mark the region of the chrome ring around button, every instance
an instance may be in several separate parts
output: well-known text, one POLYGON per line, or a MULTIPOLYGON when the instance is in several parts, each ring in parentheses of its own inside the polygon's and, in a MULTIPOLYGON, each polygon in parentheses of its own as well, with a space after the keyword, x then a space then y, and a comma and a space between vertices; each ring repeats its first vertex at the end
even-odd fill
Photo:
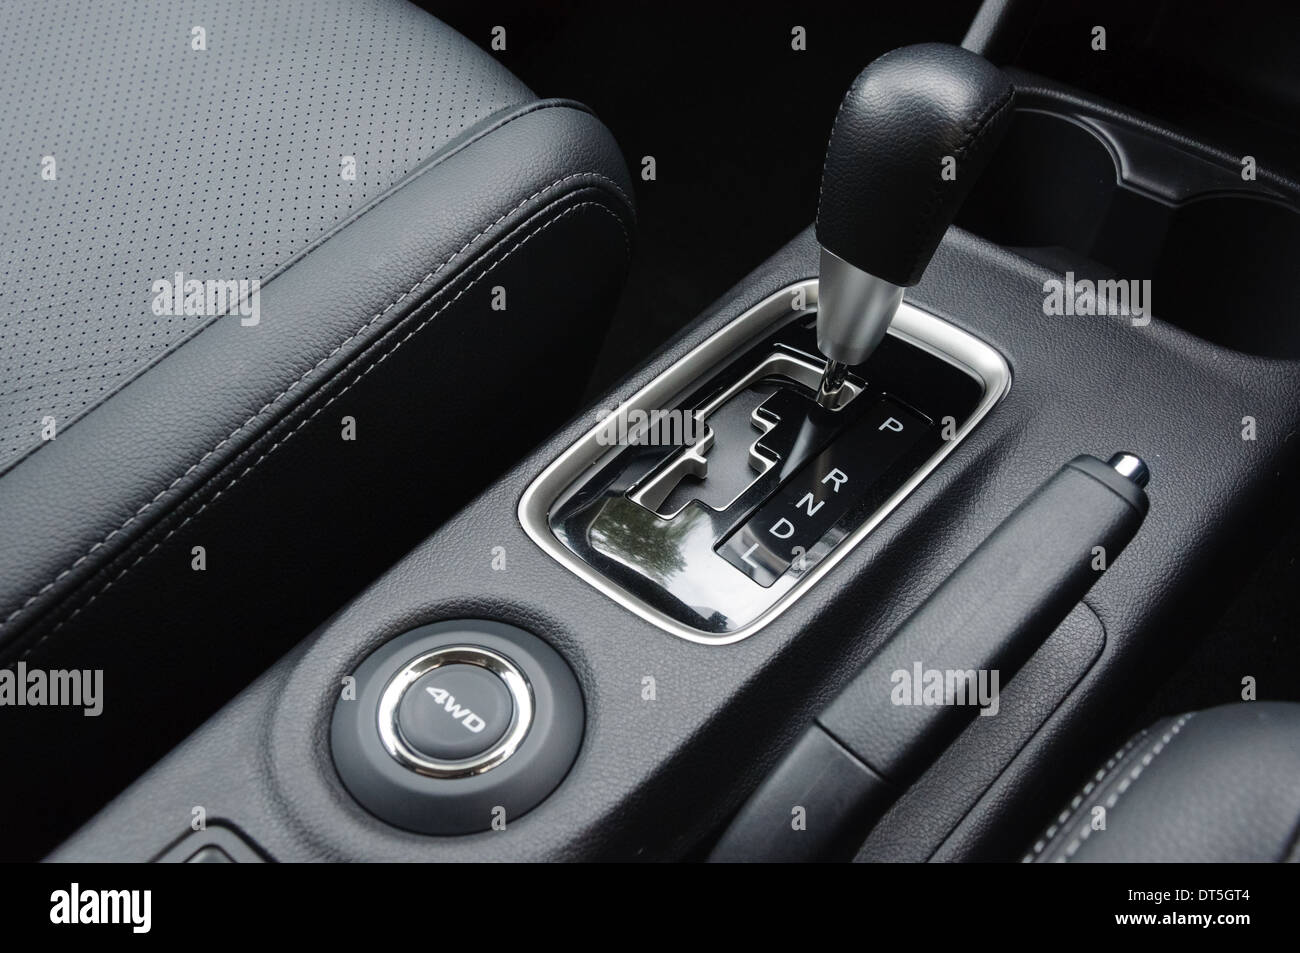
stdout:
POLYGON ((422 775, 445 779, 480 775, 505 761, 518 749, 533 722, 533 695, 531 685, 515 663, 496 652, 478 646, 456 645, 436 649, 418 656, 398 671, 384 688, 378 707, 378 732, 384 748, 400 764, 422 775), (398 709, 405 692, 418 679, 439 667, 453 663, 475 665, 486 669, 501 679, 511 696, 513 707, 510 723, 500 740, 486 751, 471 758, 453 761, 434 760, 416 751, 402 737, 398 720, 398 709))

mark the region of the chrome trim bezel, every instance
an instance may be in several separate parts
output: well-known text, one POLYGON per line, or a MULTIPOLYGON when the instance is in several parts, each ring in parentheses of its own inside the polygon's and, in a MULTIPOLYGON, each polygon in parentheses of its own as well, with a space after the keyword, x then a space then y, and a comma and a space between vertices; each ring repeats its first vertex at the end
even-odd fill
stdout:
POLYGON ((701 343, 608 414, 541 472, 522 494, 517 513, 525 532, 552 558, 626 609, 672 635, 699 644, 722 645, 740 642, 767 626, 850 553, 948 456, 1008 392, 1013 381, 1010 366, 995 348, 956 326, 905 301, 899 308, 888 332, 967 373, 981 385, 982 394, 975 408, 954 434, 859 527, 842 541, 763 614, 734 632, 712 633, 687 626, 657 610, 602 575, 564 546, 549 528, 549 510, 603 457, 622 448, 605 446, 599 439, 611 416, 665 408, 733 356, 785 321, 816 311, 818 282, 812 278, 786 287, 765 298, 701 343))
POLYGON ((479 646, 455 645, 441 647, 421 654, 402 667, 386 684, 380 698, 377 714, 379 736, 386 751, 401 765, 424 776, 445 779, 481 775, 507 760, 522 743, 533 721, 533 692, 527 679, 515 663, 501 654, 479 646), (471 758, 455 760, 432 759, 412 748, 403 737, 398 719, 400 702, 406 691, 419 679, 429 672, 448 664, 471 664, 487 669, 503 681, 513 702, 511 720, 501 738, 491 748, 471 758))

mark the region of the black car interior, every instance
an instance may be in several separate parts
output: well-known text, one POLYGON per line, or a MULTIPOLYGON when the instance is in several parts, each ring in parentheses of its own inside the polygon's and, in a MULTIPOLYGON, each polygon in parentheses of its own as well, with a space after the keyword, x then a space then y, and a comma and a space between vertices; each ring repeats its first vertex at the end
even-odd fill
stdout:
POLYGON ((1221 6, 992 0, 918 4, 696 5, 677 13, 575 0, 559 4, 321 0, 41 1, 9 7, 0 36, 0 123, 7 145, 0 195, 0 744, 5 860, 137 862, 450 861, 1300 861, 1300 524, 1294 504, 1300 439, 1300 79, 1300 11, 1279 3, 1230 19, 1221 6), (59 698, 96 672, 99 710, 59 698))

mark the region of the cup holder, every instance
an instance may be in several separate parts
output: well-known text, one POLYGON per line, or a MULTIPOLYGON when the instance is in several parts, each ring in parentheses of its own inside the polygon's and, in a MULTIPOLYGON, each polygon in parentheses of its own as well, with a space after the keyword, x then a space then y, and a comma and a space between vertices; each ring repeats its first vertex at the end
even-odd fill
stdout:
POLYGON ((1178 324, 1199 336, 1240 351, 1272 357, 1300 358, 1300 322, 1293 283, 1300 254, 1300 216, 1288 208, 1258 199, 1230 197, 1201 199, 1175 210, 1153 274, 1153 289, 1162 289, 1170 313, 1179 317, 1178 324))
POLYGON ((1141 141, 1142 168, 1135 170, 1129 158, 1140 150, 1108 139, 1104 129, 1071 116, 1031 109, 1017 114, 1004 142, 958 218, 957 224, 1057 271, 1074 270, 1079 276, 1150 280, 1154 315, 1206 340, 1239 351, 1274 358, 1300 358, 1300 316, 1291 282, 1295 261, 1300 258, 1300 213, 1277 196, 1249 192, 1251 182, 1229 191, 1230 172, 1218 167, 1206 177, 1206 159, 1189 154, 1174 142, 1144 136, 1141 141))

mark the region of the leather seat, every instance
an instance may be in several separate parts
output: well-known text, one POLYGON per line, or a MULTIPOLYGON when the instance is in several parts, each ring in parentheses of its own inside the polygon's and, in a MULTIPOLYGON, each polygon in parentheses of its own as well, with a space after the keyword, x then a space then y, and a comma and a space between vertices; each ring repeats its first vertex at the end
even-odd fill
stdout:
POLYGON ((1259 862, 1300 860, 1300 703, 1254 702, 1229 705, 1165 719, 1133 737, 1102 766, 1038 839, 1023 860, 1035 862, 1259 862))
MULTIPOLYGON (((75 707, 0 707, 0 756, 10 768, 0 795, 0 814, 49 839, 5 848, 34 857, 138 773, 573 411, 625 274, 633 229, 631 185, 613 137, 582 105, 538 98, 486 52, 404 0, 204 0, 199 4, 33 0, 9 7, 0 40, 0 126, 6 130, 0 353, 0 668, 103 670, 103 713, 91 718, 75 707), (211 282, 243 282, 243 308, 225 307, 211 282)), ((493 539, 469 540, 463 556, 491 571, 493 539)))

